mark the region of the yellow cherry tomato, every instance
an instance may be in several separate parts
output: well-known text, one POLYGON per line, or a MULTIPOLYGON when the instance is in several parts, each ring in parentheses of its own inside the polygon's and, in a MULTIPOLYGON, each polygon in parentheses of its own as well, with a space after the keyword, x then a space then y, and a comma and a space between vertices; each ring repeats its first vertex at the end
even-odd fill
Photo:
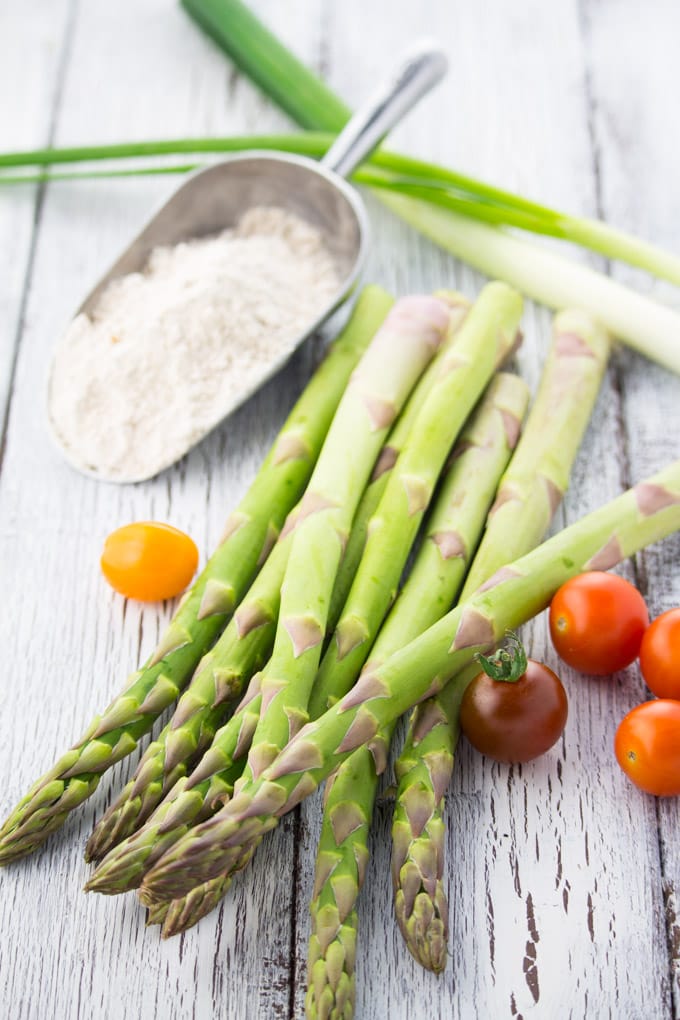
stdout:
POLYGON ((126 525, 115 530, 106 539, 101 558, 101 569, 106 579, 115 590, 130 598, 145 601, 158 601, 178 595, 186 588, 195 573, 198 562, 198 550, 191 538, 180 530, 163 523, 145 521, 126 525))

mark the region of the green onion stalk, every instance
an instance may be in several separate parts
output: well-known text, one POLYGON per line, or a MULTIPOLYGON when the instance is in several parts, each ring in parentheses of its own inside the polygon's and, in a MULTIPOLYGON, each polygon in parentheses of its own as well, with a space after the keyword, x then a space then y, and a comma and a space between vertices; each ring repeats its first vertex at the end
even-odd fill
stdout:
MULTIPOLYGON (((518 228, 527 232, 568 241, 615 260, 623 261, 680 286, 680 257, 597 220, 570 215, 438 165, 387 152, 378 152, 352 175, 354 182, 374 189, 401 194, 491 225, 518 228)), ((317 159, 323 156, 336 136, 332 132, 309 132, 295 135, 286 134, 162 139, 156 141, 28 150, 0 154, 0 184, 7 185, 84 179, 163 175, 183 175, 210 165, 204 157, 231 154, 249 150, 280 151, 317 159), (50 169, 26 172, 27 167, 49 168, 67 164, 130 160, 180 155, 202 157, 175 163, 108 167, 104 169, 55 171, 50 169), (20 168, 23 173, 7 173, 20 168)))

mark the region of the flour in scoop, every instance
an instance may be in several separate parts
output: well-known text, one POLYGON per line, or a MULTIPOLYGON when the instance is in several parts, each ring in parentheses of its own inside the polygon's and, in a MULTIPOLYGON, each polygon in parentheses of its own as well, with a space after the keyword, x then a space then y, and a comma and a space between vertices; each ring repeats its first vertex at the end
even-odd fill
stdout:
POLYGON ((340 285, 339 274, 318 230, 297 216, 277 207, 255 207, 245 214, 235 229, 213 236, 153 250, 144 271, 114 280, 101 295, 91 316, 81 314, 74 320, 57 347, 50 377, 48 412, 51 426, 70 461, 105 479, 121 481, 149 478, 173 462, 225 416, 262 379, 263 367, 284 358, 299 335, 323 310, 340 285))

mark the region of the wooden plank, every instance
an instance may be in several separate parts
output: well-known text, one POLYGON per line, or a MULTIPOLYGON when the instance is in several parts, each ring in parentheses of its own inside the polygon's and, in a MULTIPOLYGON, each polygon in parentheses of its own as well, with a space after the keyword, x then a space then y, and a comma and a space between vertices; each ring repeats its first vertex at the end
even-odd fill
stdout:
MULTIPOLYGON (((128 604, 108 590, 98 573, 98 555, 106 532, 128 519, 165 519, 191 533, 202 551, 214 548, 227 514, 248 485, 319 351, 310 344, 272 384, 175 468, 148 484, 120 487, 99 484, 73 473, 50 446, 43 421, 42 385, 56 337, 83 294, 176 182, 150 179, 54 185, 47 190, 20 350, 0 495, 0 553, 5 657, 3 675, 5 711, 0 715, 0 743, 9 762, 3 805, 9 807, 121 685, 126 673, 150 652, 171 608, 128 604)), ((146 931, 134 898, 85 897, 80 891, 87 874, 80 852, 88 832, 133 763, 126 763, 41 852, 3 874, 2 927, 7 936, 0 947, 0 986, 16 1017, 203 1017, 208 1015, 285 1017, 289 1014, 290 876, 293 866, 292 823, 287 822, 262 848, 261 861, 269 856, 276 866, 253 868, 218 912, 184 938, 161 944, 156 931, 146 931)), ((192 25, 179 7, 160 0, 128 0, 115 6, 94 0, 80 6, 56 132, 57 144, 202 133, 231 133, 280 128, 283 121, 253 88, 236 79, 222 55, 192 25)), ((286 24, 309 58, 317 36, 307 3, 286 7, 286 24)), ((30 51, 30 37, 18 41, 30 51)))
MULTIPOLYGON (((3 36, 14 41, 11 47, 5 46, 0 64, 0 92, 6 99, 0 107, 0 134, 5 148, 24 149, 41 147, 49 142, 65 57, 71 4, 68 0, 38 0, 36 4, 14 6, 3 13, 3 36), (16 101, 20 81, 20 102, 16 101)), ((14 371, 19 327, 26 295, 27 273, 40 214, 41 189, 35 185, 0 190, 0 250, 10 253, 0 279, 0 450, 4 439, 4 420, 14 371)))
MULTIPOLYGON (((585 51, 591 78, 591 114, 594 142, 601 155, 599 162, 601 211, 605 218, 678 252, 680 247, 677 225, 680 214, 680 197, 672 179, 680 162, 676 136, 666 128, 675 114, 674 98, 680 87, 680 70, 675 62, 658 58, 665 50, 667 38, 680 33, 680 8, 658 0, 641 9, 630 0, 617 6, 615 21, 609 8, 589 2, 584 15, 585 51), (641 64, 637 58, 640 52, 658 56, 641 64), (645 200, 639 202, 639 190, 643 183, 645 200)), ((628 353, 620 382, 623 408, 622 429, 630 477, 641 477, 677 455, 677 414, 680 380, 628 353)), ((680 1016, 680 851, 676 842, 680 818, 677 798, 667 798, 655 804, 659 829, 659 853, 662 884, 653 904, 660 915, 665 916, 673 1017, 680 1016)), ((676 538, 637 557, 637 576, 653 616, 680 604, 680 577, 675 567, 680 557, 680 541, 676 538)), ((641 679, 635 677, 623 706, 627 709, 650 696, 641 679)), ((612 269, 617 277, 650 288, 650 280, 618 265, 612 269)), ((657 283, 651 286, 659 298, 675 299, 672 288, 657 283)), ((650 800, 642 793, 632 795, 641 801, 650 800)))
MULTIPOLYGON (((622 716, 636 681, 633 669, 611 684, 591 683, 564 669, 572 700, 565 740, 543 760, 518 769, 489 764, 462 745, 450 797, 448 852, 452 917, 451 962, 439 980, 419 969, 406 953, 393 923, 388 875, 390 806, 378 807, 371 863, 361 904, 357 973, 357 1015, 363 1018, 433 1016, 667 1016, 669 995, 654 805, 631 792, 617 770, 611 751, 612 721, 622 716)), ((577 4, 514 6, 489 2, 479 5, 429 4, 427 31, 451 52, 452 64, 447 82, 389 140, 395 147, 436 159, 566 209, 595 214, 598 206, 580 21, 577 4)), ((396 18, 392 4, 329 6, 329 71, 333 84, 355 105, 361 97, 362 84, 422 30, 421 11, 405 4, 396 18), (361 40, 373 39, 370 55, 361 40)), ((555 525, 572 520, 618 493, 629 469, 621 433, 620 379, 629 372, 627 356, 616 355, 575 470, 572 487, 555 525)), ((377 239, 372 276, 399 289, 457 284, 470 293, 479 280, 372 208, 377 239)), ((298 934, 297 1015, 302 1011, 310 881, 304 862, 313 849, 320 816, 319 800, 303 807, 298 934)), ((524 375, 535 386, 549 336, 549 316, 531 305, 525 315, 525 342, 518 358, 524 375)), ((555 665, 543 618, 524 630, 533 655, 555 665)), ((646 181, 638 180, 637 206, 647 208, 646 181)))

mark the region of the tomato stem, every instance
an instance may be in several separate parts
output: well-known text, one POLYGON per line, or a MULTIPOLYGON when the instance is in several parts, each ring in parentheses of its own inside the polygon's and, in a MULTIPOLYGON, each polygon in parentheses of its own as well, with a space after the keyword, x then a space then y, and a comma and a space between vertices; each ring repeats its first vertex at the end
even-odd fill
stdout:
POLYGON ((475 656, 485 673, 493 679, 497 681, 513 683, 517 682, 526 671, 528 662, 526 652, 518 635, 512 631, 507 631, 506 640, 510 647, 497 649, 492 655, 487 657, 480 653, 475 656))

